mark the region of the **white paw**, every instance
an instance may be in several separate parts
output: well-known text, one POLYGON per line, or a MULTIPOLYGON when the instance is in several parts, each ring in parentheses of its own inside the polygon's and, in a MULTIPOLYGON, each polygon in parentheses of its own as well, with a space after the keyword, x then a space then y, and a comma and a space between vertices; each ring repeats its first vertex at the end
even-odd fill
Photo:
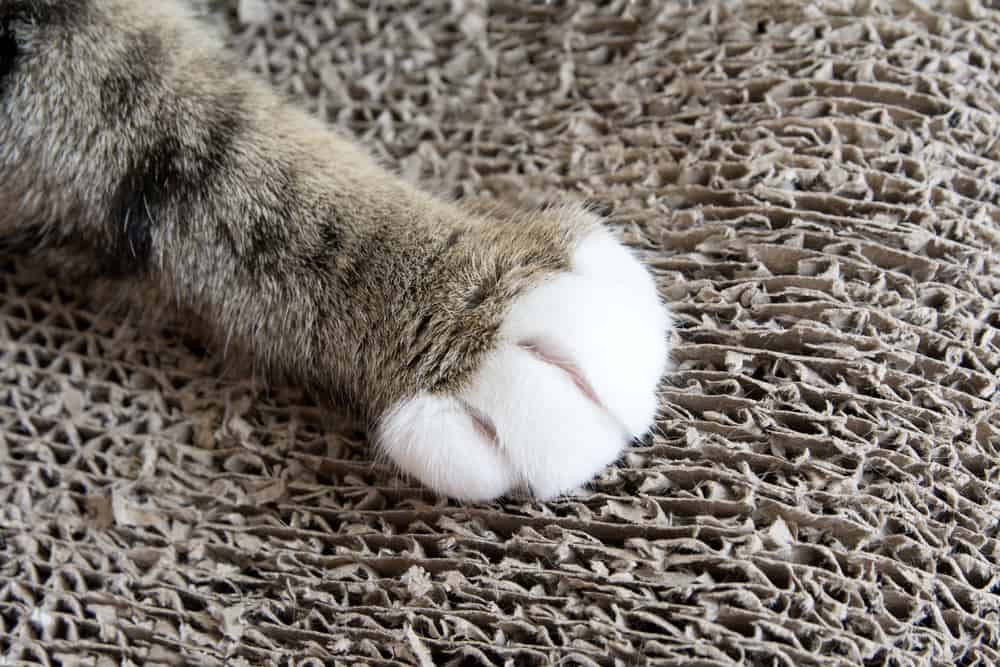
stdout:
POLYGON ((628 251, 603 229, 586 237, 572 256, 572 272, 557 274, 515 300, 501 328, 499 343, 463 391, 447 395, 423 393, 400 403, 381 421, 376 436, 379 448, 404 471, 439 493, 465 500, 490 500, 512 490, 525 490, 542 499, 574 491, 615 460, 631 438, 644 434, 652 424, 656 409, 655 389, 667 365, 670 316, 660 301, 649 273, 628 251))

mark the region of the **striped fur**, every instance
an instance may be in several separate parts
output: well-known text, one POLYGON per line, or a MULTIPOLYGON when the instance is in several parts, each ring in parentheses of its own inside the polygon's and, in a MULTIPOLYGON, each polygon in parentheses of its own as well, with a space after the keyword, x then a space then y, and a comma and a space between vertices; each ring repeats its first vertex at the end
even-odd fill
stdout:
POLYGON ((583 226, 570 212, 525 216, 515 230, 433 199, 380 167, 363 150, 285 100, 237 65, 181 3, 122 0, 4 0, 0 6, 0 234, 20 233, 107 277, 150 286, 203 315, 218 337, 247 349, 267 367, 314 386, 371 419, 405 394, 459 383, 490 343, 510 298, 547 272, 565 266, 568 248, 583 226))
MULTIPOLYGON (((552 494, 590 477, 617 454, 627 438, 615 421, 601 421, 607 432, 578 434, 594 446, 554 482, 537 462, 559 457, 560 424, 545 425, 546 431, 525 431, 525 442, 506 442, 489 421, 490 403, 463 417, 461 393, 472 383, 489 393, 501 377, 479 372, 501 344, 502 323, 517 300, 557 274, 567 276, 585 238, 625 274, 605 277, 611 285, 633 285, 644 297, 630 316, 645 327, 642 358, 628 375, 611 352, 630 325, 586 319, 589 359, 561 360, 555 365, 570 374, 561 380, 532 361, 521 374, 549 374, 559 389, 552 404, 608 411, 608 400, 583 402, 573 393, 588 385, 581 368, 608 369, 607 387, 619 387, 617 401, 637 387, 651 406, 664 319, 648 275, 624 253, 596 237, 599 219, 576 205, 529 213, 473 212, 432 197, 380 167, 362 149, 284 99, 238 66, 179 0, 0 0, 0 237, 13 238, 52 258, 68 273, 81 270, 147 303, 153 297, 193 312, 227 348, 248 351, 259 367, 304 385, 376 426, 390 415, 402 415, 380 445, 413 475, 459 497, 486 498, 520 484, 552 494), (472 437, 495 433, 482 455, 499 446, 509 458, 492 482, 477 481, 478 463, 464 479, 444 469, 424 470, 432 451, 391 449, 402 442, 436 443, 428 435, 441 425, 424 411, 399 409, 420 397, 447 396, 458 409, 453 436, 462 440, 467 418, 483 425, 472 437), (530 438, 540 438, 537 451, 518 451, 530 438)), ((586 287, 566 287, 564 303, 538 309, 541 318, 572 301, 581 316, 590 317, 586 287)), ((550 332, 573 350, 572 311, 550 332)), ((550 397, 514 396, 495 405, 514 405, 512 433, 519 410, 550 397)), ((605 299, 611 311, 636 295, 626 292, 605 299)), ((653 407, 639 421, 648 428, 653 407)), ((528 378, 528 392, 542 387, 528 378)), ((591 284, 569 277, 567 285, 591 284)))

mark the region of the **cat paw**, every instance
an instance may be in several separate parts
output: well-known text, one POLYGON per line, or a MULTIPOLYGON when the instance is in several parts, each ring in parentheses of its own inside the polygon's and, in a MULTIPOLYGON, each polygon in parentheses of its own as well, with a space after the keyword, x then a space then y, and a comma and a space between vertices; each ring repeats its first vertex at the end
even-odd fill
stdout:
POLYGON ((571 256, 571 271, 556 274, 515 299, 501 326, 497 345, 462 390, 453 394, 421 393, 396 405, 380 422, 375 436, 380 449, 404 471, 440 494, 471 501, 488 501, 511 491, 524 491, 543 499, 574 491, 619 457, 626 443, 650 429, 657 408, 655 390, 667 364, 670 317, 647 270, 603 228, 584 237, 571 256))

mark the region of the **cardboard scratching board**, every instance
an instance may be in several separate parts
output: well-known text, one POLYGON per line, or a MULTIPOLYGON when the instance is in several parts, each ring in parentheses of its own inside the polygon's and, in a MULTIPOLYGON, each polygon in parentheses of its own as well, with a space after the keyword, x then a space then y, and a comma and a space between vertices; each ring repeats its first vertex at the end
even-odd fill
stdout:
POLYGON ((529 3, 243 0, 221 14, 237 52, 320 115, 358 135, 406 174, 472 196, 574 193, 611 206, 611 221, 649 264, 677 317, 676 372, 664 387, 658 431, 597 480, 587 496, 545 504, 466 506, 441 501, 376 464, 357 435, 328 426, 322 412, 289 390, 262 391, 249 382, 220 380, 216 360, 173 334, 148 335, 90 306, 82 293, 34 271, 25 257, 0 256, 0 665, 199 665, 985 665, 1000 664, 1000 94, 1000 14, 975 2, 545 2, 529 3))

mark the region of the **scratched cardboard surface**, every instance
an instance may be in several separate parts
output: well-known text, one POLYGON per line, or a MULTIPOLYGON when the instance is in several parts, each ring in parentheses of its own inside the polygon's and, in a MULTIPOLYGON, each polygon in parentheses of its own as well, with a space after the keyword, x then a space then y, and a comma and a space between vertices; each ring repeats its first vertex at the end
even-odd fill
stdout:
POLYGON ((657 435, 635 446, 580 499, 467 507, 437 500, 371 461, 363 439, 296 394, 222 376, 215 357, 169 331, 150 334, 102 313, 75 290, 37 273, 24 258, 0 257, 0 664, 127 665, 861 665, 1000 665, 1000 86, 1000 14, 971 2, 668 3, 306 2, 233 0, 221 17, 235 49, 253 66, 329 121, 349 129, 407 174, 467 196, 570 192, 610 206, 612 221, 650 264, 677 317, 676 372, 663 388, 657 435))

